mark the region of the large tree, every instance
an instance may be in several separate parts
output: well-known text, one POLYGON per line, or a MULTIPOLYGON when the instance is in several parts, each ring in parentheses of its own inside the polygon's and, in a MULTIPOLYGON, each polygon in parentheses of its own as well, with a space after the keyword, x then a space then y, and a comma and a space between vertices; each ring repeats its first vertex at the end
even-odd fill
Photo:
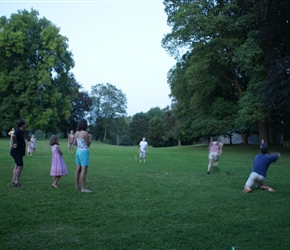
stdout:
POLYGON ((113 85, 109 83, 103 84, 103 83, 92 86, 91 93, 92 100, 93 104, 91 114, 92 121, 98 129, 95 133, 97 137, 102 136, 103 138, 103 142, 105 143, 107 139, 107 135, 110 131, 110 126, 112 126, 113 120, 117 118, 123 118, 126 116, 127 102, 126 95, 119 89, 118 89, 113 85))
POLYGON ((74 77, 70 72, 74 64, 72 54, 68 49, 68 39, 60 34, 60 30, 46 18, 39 18, 37 11, 32 9, 30 12, 26 10, 19 11, 7 19, 4 15, 0 19, 0 114, 1 118, 0 125, 1 129, 6 129, 12 126, 19 117, 25 118, 28 124, 30 129, 40 129, 48 131, 56 131, 57 125, 60 121, 60 117, 68 118, 72 107, 71 102, 76 95, 78 91, 79 86, 75 84, 74 77))
MULTIPOLYGON (((165 10, 168 15, 168 23, 172 28, 172 32, 166 35, 163 40, 163 45, 166 50, 177 59, 176 67, 170 71, 168 80, 171 88, 172 95, 176 100, 178 109, 189 119, 181 119, 179 121, 192 119, 191 127, 201 136, 216 134, 223 134, 227 131, 232 131, 234 125, 242 133, 247 135, 253 123, 257 124, 261 137, 267 139, 267 124, 274 119, 272 109, 269 105, 271 100, 270 95, 266 96, 267 84, 267 79, 269 75, 269 63, 266 44, 274 44, 280 48, 282 43, 284 56, 288 53, 289 43, 284 40, 280 34, 278 38, 279 42, 269 41, 265 38, 271 38, 265 30, 269 31, 270 24, 278 23, 283 26, 283 30, 289 33, 289 12, 283 10, 283 6, 290 6, 285 1, 277 6, 269 1, 229 1, 225 0, 215 1, 190 1, 180 0, 174 1, 164 0, 165 10), (222 117, 223 107, 230 107, 222 117), (229 121, 242 121, 241 123, 229 121)), ((274 100, 278 99, 279 90, 273 87, 273 82, 270 83, 276 94, 274 100)), ((287 79, 286 74, 288 67, 284 68, 284 79, 287 79)), ((273 47, 269 45, 268 50, 273 47)), ((281 51, 279 48, 274 51, 281 51)))

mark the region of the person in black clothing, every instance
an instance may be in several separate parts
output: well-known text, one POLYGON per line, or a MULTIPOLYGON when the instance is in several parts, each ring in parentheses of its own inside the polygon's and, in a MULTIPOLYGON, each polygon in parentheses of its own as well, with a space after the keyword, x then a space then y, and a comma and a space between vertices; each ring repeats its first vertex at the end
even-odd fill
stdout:
POLYGON ((10 155, 11 155, 15 162, 15 166, 13 172, 12 185, 15 187, 24 187, 19 183, 20 176, 24 166, 23 161, 23 156, 25 155, 25 151, 26 145, 24 132, 26 127, 26 123, 24 119, 20 119, 18 123, 18 129, 14 132, 12 146, 10 151, 10 155))

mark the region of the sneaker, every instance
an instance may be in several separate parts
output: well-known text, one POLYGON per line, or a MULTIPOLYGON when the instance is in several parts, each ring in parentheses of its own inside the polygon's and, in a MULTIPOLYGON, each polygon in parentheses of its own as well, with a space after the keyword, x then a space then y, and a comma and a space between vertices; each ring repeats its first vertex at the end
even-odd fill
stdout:
POLYGON ((210 174, 210 171, 208 171, 207 174, 210 174))
POLYGON ((14 183, 14 187, 21 188, 25 187, 20 183, 14 183))
POLYGON ((14 186, 16 184, 13 182, 11 182, 11 185, 14 186))

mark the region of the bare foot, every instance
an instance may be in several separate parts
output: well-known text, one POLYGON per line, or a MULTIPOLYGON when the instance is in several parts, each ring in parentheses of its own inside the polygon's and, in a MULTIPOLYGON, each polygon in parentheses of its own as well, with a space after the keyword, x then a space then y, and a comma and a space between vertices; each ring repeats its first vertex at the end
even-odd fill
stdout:
POLYGON ((246 189, 246 188, 241 192, 246 193, 248 193, 252 191, 251 189, 246 189))
POLYGON ((93 191, 86 189, 82 189, 81 192, 83 192, 88 193, 93 191))

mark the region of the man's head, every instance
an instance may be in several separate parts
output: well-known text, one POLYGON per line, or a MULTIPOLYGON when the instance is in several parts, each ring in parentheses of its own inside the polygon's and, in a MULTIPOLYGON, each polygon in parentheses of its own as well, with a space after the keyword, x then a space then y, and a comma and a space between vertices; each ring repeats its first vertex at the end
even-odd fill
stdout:
POLYGON ((24 119, 20 119, 18 122, 18 128, 20 128, 24 129, 26 127, 26 123, 24 119))
POLYGON ((268 153, 268 149, 266 148, 261 148, 261 153, 263 154, 267 154, 268 153))

